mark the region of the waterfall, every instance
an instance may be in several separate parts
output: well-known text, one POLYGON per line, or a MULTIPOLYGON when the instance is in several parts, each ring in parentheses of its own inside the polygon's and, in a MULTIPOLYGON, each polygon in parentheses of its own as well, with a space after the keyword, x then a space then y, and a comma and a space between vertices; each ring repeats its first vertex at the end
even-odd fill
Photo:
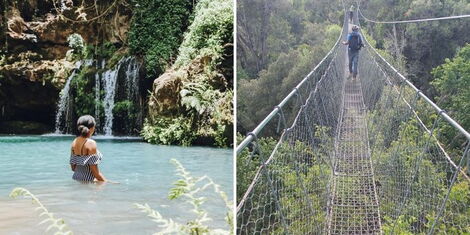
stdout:
POLYGON ((56 134, 60 134, 66 131, 67 130, 61 130, 60 127, 61 119, 65 112, 65 117, 66 129, 67 127, 67 120, 69 115, 68 109, 66 110, 67 106, 68 108, 69 98, 70 82, 76 74, 76 72, 81 66, 83 62, 84 61, 77 61, 75 64, 75 69, 73 69, 72 73, 68 78, 63 89, 61 91, 56 115, 55 128, 55 132, 56 134))
POLYGON ((116 88, 116 83, 119 71, 121 66, 124 59, 121 59, 118 64, 114 69, 105 71, 102 76, 103 83, 103 87, 105 92, 105 96, 103 102, 104 106, 105 122, 103 130, 106 136, 112 136, 113 117, 114 99, 116 88))
MULTIPOLYGON (((97 72, 95 75, 95 115, 94 115, 96 122, 96 129, 98 129, 99 128, 101 124, 100 119, 100 111, 101 91, 101 74, 97 72)), ((98 63, 96 63, 96 67, 97 71, 100 69, 104 69, 106 61, 103 59, 101 62, 101 66, 100 68, 98 63)), ((94 130, 97 132, 98 132, 98 130, 94 130)))
MULTIPOLYGON (((127 66, 126 75, 126 91, 127 99, 131 101, 133 101, 134 104, 138 104, 138 109, 141 110, 140 103, 139 94, 140 96, 139 87, 139 71, 140 67, 135 58, 136 57, 129 57, 129 62, 127 66)), ((138 126, 142 121, 142 113, 141 111, 137 113, 137 117, 135 121, 138 126)))
POLYGON ((106 64, 106 60, 96 61, 94 65, 92 60, 80 61, 76 63, 76 68, 73 70, 61 92, 57 110, 55 129, 55 134, 70 133, 73 121, 72 119, 77 117, 77 113, 74 109, 75 98, 71 95, 76 93, 71 88, 71 82, 83 66, 94 66, 96 73, 86 77, 91 83, 94 79, 94 87, 88 92, 94 101, 93 114, 97 123, 95 132, 107 136, 113 136, 113 128, 117 134, 137 134, 142 124, 141 98, 139 90, 139 72, 140 66, 135 57, 123 57, 113 68, 105 70, 106 64), (115 104, 120 102, 131 102, 131 106, 123 111, 122 105, 118 112, 118 117, 114 112, 115 104))

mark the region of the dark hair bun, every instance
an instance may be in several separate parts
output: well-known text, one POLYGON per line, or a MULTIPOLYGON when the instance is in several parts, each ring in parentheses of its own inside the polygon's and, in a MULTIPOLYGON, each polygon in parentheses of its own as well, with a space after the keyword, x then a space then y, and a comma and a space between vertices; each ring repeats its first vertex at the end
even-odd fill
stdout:
POLYGON ((85 116, 81 116, 77 121, 78 136, 79 135, 85 137, 86 137, 89 135, 90 131, 91 128, 95 127, 96 123, 93 117, 89 115, 83 115, 85 116))
POLYGON ((90 131, 89 128, 83 125, 79 125, 78 128, 79 134, 84 137, 86 137, 90 131))

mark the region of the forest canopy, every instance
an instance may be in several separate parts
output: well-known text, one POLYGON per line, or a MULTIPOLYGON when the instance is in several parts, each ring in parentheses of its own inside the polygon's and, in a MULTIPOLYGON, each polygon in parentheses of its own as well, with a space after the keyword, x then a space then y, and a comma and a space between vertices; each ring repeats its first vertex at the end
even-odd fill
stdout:
POLYGON ((343 14, 340 1, 332 1, 277 0, 273 1, 265 0, 250 1, 246 0, 237 1, 237 40, 238 44, 237 65, 238 92, 237 111, 238 131, 243 133, 252 130, 272 109, 326 54, 340 34, 343 20, 343 14))

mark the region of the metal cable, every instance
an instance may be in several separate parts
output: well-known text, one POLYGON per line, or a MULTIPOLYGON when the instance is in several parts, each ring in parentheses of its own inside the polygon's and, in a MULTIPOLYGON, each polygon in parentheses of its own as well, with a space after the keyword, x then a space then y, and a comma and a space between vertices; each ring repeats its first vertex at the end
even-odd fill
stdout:
POLYGON ((410 23, 416 23, 433 21, 446 20, 457 19, 470 18, 470 14, 466 15, 447 16, 445 17, 428 18, 422 19, 407 20, 395 21, 382 21, 372 20, 366 17, 362 12, 359 6, 359 1, 358 4, 358 11, 357 11, 364 20, 370 22, 380 24, 391 24, 410 23))

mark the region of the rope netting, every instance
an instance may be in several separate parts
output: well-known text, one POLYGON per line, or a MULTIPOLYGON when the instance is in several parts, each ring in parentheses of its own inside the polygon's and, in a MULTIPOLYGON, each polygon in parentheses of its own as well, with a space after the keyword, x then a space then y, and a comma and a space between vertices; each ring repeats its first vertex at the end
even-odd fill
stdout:
MULTIPOLYGON (((237 164, 238 169, 247 168, 259 161, 259 166, 249 176, 253 178, 242 197, 237 199, 237 234, 397 234, 470 233, 469 180, 464 167, 469 145, 469 135, 395 69, 366 41, 366 46, 360 54, 358 79, 352 80, 347 78, 346 62, 347 48, 339 44, 339 39, 326 58, 273 111, 237 148, 237 158, 246 160, 237 164), (266 128, 279 128, 280 123, 289 124, 278 139, 263 135, 266 128), (302 104, 288 106, 288 103, 302 104)), ((348 28, 346 19, 340 39, 345 39, 348 28)))

